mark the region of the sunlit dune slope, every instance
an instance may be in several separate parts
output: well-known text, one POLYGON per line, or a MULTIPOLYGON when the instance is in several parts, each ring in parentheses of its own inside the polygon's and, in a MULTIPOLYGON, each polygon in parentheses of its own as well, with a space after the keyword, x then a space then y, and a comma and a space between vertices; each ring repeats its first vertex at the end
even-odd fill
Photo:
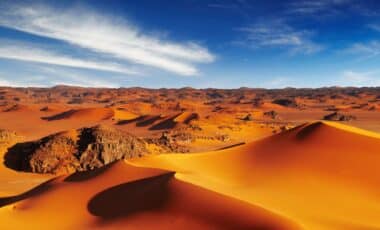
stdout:
POLYGON ((273 212, 278 213, 298 223, 306 229, 371 229, 380 227, 380 194, 378 188, 380 184, 380 172, 377 168, 380 164, 380 137, 376 134, 339 124, 328 122, 316 122, 297 127, 291 130, 241 146, 220 151, 188 155, 163 155, 133 160, 133 163, 142 166, 155 167, 175 171, 180 179, 248 202, 265 208, 273 212))
POLYGON ((114 119, 119 120, 129 120, 137 118, 138 116, 137 114, 127 111, 119 109, 115 109, 114 112, 114 119))
POLYGON ((255 206, 219 194, 179 180, 174 177, 174 173, 156 169, 134 167, 123 162, 119 162, 98 170, 75 174, 65 177, 59 177, 49 181, 22 195, 0 199, 0 226, 4 229, 20 229, 26 226, 30 229, 43 229, 47 228, 66 229, 92 229, 96 228, 119 229, 176 229, 180 228, 193 229, 297 229, 296 225, 277 215, 255 206))
POLYGON ((56 120, 69 119, 76 119, 97 120, 103 120, 108 119, 114 116, 114 110, 110 108, 85 108, 81 109, 72 109, 52 116, 44 117, 42 118, 45 120, 52 121, 56 120))

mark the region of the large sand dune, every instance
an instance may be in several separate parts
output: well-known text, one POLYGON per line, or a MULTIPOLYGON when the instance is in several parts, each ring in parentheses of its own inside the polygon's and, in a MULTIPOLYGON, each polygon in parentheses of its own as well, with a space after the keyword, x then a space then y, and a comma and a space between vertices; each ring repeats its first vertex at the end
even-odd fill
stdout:
POLYGON ((173 173, 160 170, 134 167, 123 162, 118 162, 100 170, 84 173, 80 173, 65 177, 59 177, 44 183, 33 189, 20 195, 1 199, 0 224, 5 229, 23 228, 26 224, 37 229, 45 228, 68 229, 89 229, 96 228, 119 229, 123 228, 140 229, 175 229, 184 227, 190 229, 296 229, 297 225, 277 215, 263 209, 182 181, 175 178, 173 173))
MULTIPOLYGON (((235 229, 310 229, 315 230, 380 229, 380 170, 380 134, 352 127, 355 126, 379 131, 379 89, 290 89, 268 91, 257 89, 223 90, 211 89, 199 90, 188 88, 179 90, 171 89, 150 90, 141 88, 123 89, 95 89, 60 87, 50 89, 28 89, 0 88, 0 130, 0 156, 5 162, 0 163, 0 229, 235 229), (121 133, 129 132, 139 138, 151 155, 138 154, 131 159, 111 163, 103 160, 106 166, 93 170, 67 175, 38 174, 22 172, 6 167, 7 157, 19 152, 17 146, 24 143, 34 143, 45 154, 38 154, 36 164, 45 170, 51 156, 59 156, 70 147, 67 141, 81 150, 72 152, 72 156, 77 159, 85 149, 97 156, 106 148, 120 146, 122 142, 112 135, 100 136, 96 140, 77 131, 99 126, 116 128, 121 133), (341 122, 317 121, 334 112, 358 118, 341 122), (51 137, 55 132, 63 141, 39 141, 44 137, 51 137)), ((25 159, 21 155, 22 161, 32 160, 33 152, 25 159)), ((38 172, 56 172, 42 170, 38 172)), ((134 146, 132 152, 137 153, 134 146)))
POLYGON ((380 175, 378 168, 380 161, 380 138, 376 134, 333 123, 317 122, 297 127, 289 131, 276 135, 245 145, 220 151, 189 155, 163 155, 134 160, 134 163, 139 165, 174 170, 178 178, 241 200, 264 207, 274 212, 279 213, 298 223, 306 229, 370 229, 380 226, 380 220, 378 214, 380 210, 378 186, 380 182, 380 175))
POLYGON ((380 226, 379 215, 380 211, 378 186, 380 182, 380 174, 378 170, 380 141, 378 134, 329 122, 316 122, 303 125, 282 133, 248 144, 219 151, 187 155, 166 154, 146 157, 126 162, 118 162, 97 170, 58 177, 42 184, 31 190, 16 196, 5 197, 0 200, 0 225, 4 228, 21 228, 26 225, 41 228, 52 226, 60 228, 155 228, 162 229, 186 227, 193 229, 294 229, 298 228, 311 229, 374 229, 380 226))

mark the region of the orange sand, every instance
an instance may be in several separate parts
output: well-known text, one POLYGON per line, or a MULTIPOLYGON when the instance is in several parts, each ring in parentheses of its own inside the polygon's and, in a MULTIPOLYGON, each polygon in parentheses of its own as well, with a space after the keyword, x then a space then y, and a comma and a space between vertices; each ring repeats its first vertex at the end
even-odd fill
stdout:
MULTIPOLYGON (((177 103, 152 104, 138 101, 115 107, 96 104, 71 105, 65 104, 22 104, 5 108, 0 113, 0 128, 13 130, 22 135, 28 140, 34 140, 53 133, 101 124, 108 124, 143 137, 160 134, 164 131, 191 126, 202 128, 191 130, 192 134, 205 137, 190 143, 193 150, 206 152, 191 154, 170 154, 156 155, 113 164, 103 169, 66 176, 40 175, 17 172, 0 165, 0 229, 55 229, 95 229, 99 228, 118 229, 179 229, 306 229, 318 230, 333 229, 380 229, 380 193, 378 188, 380 184, 380 134, 333 122, 310 122, 279 134, 271 135, 275 130, 271 127, 291 121, 298 123, 321 118, 327 111, 315 109, 300 111, 267 102, 253 112, 251 104, 229 105, 217 112, 209 111, 204 104, 190 100, 182 100, 179 106, 187 111, 173 109, 177 103), (274 108, 284 120, 280 121, 265 120, 262 113, 274 108), (222 142, 207 137, 228 134, 232 140, 222 142), (254 118, 263 119, 263 123, 241 120, 249 112, 254 118), (49 108, 41 110, 45 105, 49 108)), ((351 123, 358 126, 378 130, 379 112, 357 111, 346 105, 336 105, 337 109, 351 111, 361 118, 351 123)), ((301 102, 313 107, 318 103, 305 100, 301 102)), ((77 135, 72 131, 66 131, 67 135, 77 135)))
POLYGON ((0 222, 3 229, 20 229, 28 225, 29 229, 59 228, 64 229, 91 229, 95 228, 116 229, 124 228, 131 229, 176 229, 180 228, 197 229, 296 229, 297 225, 277 215, 255 206, 219 194, 182 181, 175 178, 173 173, 153 169, 133 167, 123 162, 118 162, 107 167, 91 172, 76 174, 65 177, 59 177, 43 184, 30 191, 20 195, 1 199, 0 222))
POLYGON ((380 174, 378 167, 380 160, 380 140, 379 135, 329 122, 316 122, 245 145, 220 151, 188 155, 162 155, 133 160, 134 164, 146 167, 155 167, 177 171, 176 177, 181 180, 204 187, 228 196, 245 201, 254 205, 258 205, 298 223, 305 229, 368 229, 380 227, 379 215, 380 211, 380 194, 377 189, 380 182, 380 174))

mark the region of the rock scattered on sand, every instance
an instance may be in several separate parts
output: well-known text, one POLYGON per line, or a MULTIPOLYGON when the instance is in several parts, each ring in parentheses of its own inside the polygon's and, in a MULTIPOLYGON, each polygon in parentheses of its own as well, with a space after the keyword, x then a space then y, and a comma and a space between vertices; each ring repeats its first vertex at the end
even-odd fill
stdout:
POLYGON ((294 108, 298 106, 295 100, 293 99, 281 98, 283 99, 276 99, 272 101, 272 103, 280 105, 286 107, 290 107, 294 108))
POLYGON ((335 112, 330 114, 329 114, 323 117, 323 120, 334 121, 350 121, 358 119, 356 117, 356 116, 335 112))
POLYGON ((272 119, 278 119, 279 117, 277 112, 273 110, 269 111, 264 112, 263 116, 264 114, 264 116, 269 118, 272 119))
POLYGON ((245 121, 252 121, 253 119, 253 115, 252 114, 248 114, 242 119, 245 121))
POLYGON ((147 143, 152 144, 153 144, 160 147, 161 148, 161 152, 174 153, 185 153, 189 152, 189 148, 183 145, 178 144, 178 141, 185 142, 189 142, 194 141, 194 137, 187 133, 174 134, 170 132, 167 131, 163 132, 159 138, 146 138, 147 143))

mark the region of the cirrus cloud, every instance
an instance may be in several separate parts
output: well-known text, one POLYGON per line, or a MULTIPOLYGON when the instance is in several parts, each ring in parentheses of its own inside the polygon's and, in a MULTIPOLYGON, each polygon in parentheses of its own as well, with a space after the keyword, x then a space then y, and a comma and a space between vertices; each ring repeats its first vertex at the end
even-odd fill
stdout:
POLYGON ((18 42, 11 42, 11 43, 0 40, 0 58, 23 61, 39 63, 69 67, 89 69, 105 71, 134 75, 139 74, 137 71, 127 68, 119 64, 114 63, 100 62, 76 58, 71 57, 56 53, 45 49, 37 48, 29 44, 18 42))
POLYGON ((245 38, 237 42, 241 44, 247 45, 252 48, 280 48, 289 50, 290 54, 295 54, 299 53, 304 54, 310 54, 315 53, 323 49, 323 46, 316 43, 311 40, 313 33, 312 31, 304 30, 298 30, 281 21, 275 21, 271 22, 259 23, 249 26, 238 29, 245 34, 245 38))
POLYGON ((196 63, 208 63, 214 61, 215 57, 208 49, 195 42, 190 41, 186 42, 174 42, 167 39, 154 36, 144 32, 136 26, 129 23, 123 19, 119 19, 109 16, 102 15, 96 12, 83 8, 57 9, 46 6, 24 6, 15 5, 7 7, 0 12, 0 26, 52 39, 63 41, 75 46, 87 49, 98 54, 105 57, 126 62, 160 69, 181 75, 189 76, 199 74, 199 70, 195 66, 196 63))

